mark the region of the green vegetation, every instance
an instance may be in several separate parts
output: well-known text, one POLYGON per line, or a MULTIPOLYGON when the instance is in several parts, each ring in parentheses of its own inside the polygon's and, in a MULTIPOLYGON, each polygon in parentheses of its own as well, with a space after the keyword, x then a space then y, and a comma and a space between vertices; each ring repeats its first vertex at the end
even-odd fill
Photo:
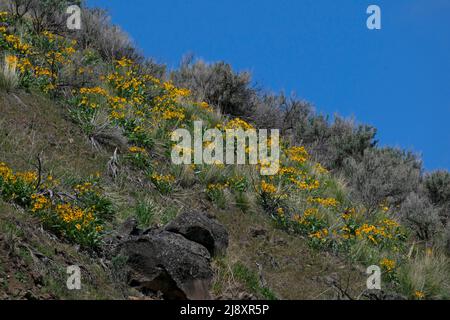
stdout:
MULTIPOLYGON (((101 250, 106 236, 128 217, 134 216, 142 228, 167 224, 184 208, 205 208, 218 215, 236 239, 241 224, 255 223, 250 218, 265 224, 267 229, 292 243, 307 243, 314 253, 338 257, 361 266, 376 264, 382 268, 388 290, 416 299, 449 298, 448 222, 450 203, 450 180, 448 172, 423 173, 419 157, 406 151, 376 147, 374 128, 336 117, 333 122, 313 112, 311 106, 294 98, 260 93, 250 87, 251 79, 248 73, 237 74, 225 63, 208 64, 186 60, 178 70, 166 74, 165 67, 139 56, 125 35, 105 21, 106 15, 99 10, 83 8, 87 23, 92 27, 73 34, 61 26, 60 15, 46 12, 47 5, 63 8, 66 2, 53 0, 33 4, 36 15, 28 15, 21 1, 10 0, 18 6, 7 6, 0 14, 0 52, 6 61, 0 71, 0 112, 0 197, 3 202, 15 205, 63 241, 80 246, 87 257, 101 250), (205 128, 215 128, 223 132, 228 128, 279 128, 283 132, 280 170, 275 176, 261 176, 259 169, 266 164, 234 166, 221 164, 176 166, 170 162, 170 134, 176 128, 193 129, 193 122, 201 119, 205 128), (199 85, 206 80, 212 85, 206 87, 199 85), (28 108, 26 117, 19 108, 28 108), (232 222, 224 213, 235 216, 232 222)), ((296 296, 280 287, 274 275, 262 286, 252 259, 243 257, 238 244, 229 250, 229 264, 218 263, 218 274, 225 279, 234 278, 259 298, 271 299, 296 296)), ((20 231, 4 218, 0 230, 11 238, 21 237, 20 231)), ((113 261, 112 276, 99 271, 101 278, 114 277, 123 260, 113 261)), ((217 295, 226 289, 219 279, 213 288, 217 295)), ((290 245, 287 250, 277 248, 286 255, 298 255, 290 245)), ((57 284, 50 277, 47 287, 52 288, 57 284)), ((319 267, 325 264, 322 256, 316 260, 319 267)), ((23 273, 18 273, 18 281, 26 282, 23 273)), ((54 290, 63 297, 62 289, 54 290)), ((245 254, 253 254, 250 246, 245 254)), ((292 270, 284 270, 293 278, 292 270)), ((24 261, 30 260, 19 252, 24 261)), ((257 240, 239 239, 253 243, 257 240)))
POLYGON ((250 291, 259 295, 268 300, 277 300, 276 296, 269 288, 263 287, 261 285, 257 275, 253 272, 243 265, 238 263, 233 268, 233 272, 235 277, 244 283, 250 291))

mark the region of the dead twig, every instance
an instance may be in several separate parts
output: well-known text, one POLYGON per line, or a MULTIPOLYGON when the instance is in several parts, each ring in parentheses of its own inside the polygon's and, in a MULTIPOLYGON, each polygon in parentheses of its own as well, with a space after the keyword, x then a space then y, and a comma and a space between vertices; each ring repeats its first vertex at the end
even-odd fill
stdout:
POLYGON ((112 156, 108 162, 107 165, 107 171, 115 181, 116 177, 117 179, 119 165, 118 154, 117 155, 118 148, 116 148, 112 156))
POLYGON ((42 161, 42 151, 36 156, 37 160, 37 166, 36 166, 38 173, 38 177, 36 185, 36 189, 38 189, 40 187, 42 180, 42 166, 43 168, 42 161))

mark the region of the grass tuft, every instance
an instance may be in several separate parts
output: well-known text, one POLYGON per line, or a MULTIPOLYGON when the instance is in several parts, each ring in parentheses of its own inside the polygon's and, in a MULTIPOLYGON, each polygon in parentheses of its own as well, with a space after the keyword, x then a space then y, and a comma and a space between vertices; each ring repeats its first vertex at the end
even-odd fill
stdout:
POLYGON ((13 56, 5 56, 3 64, 0 68, 0 90, 4 91, 9 92, 13 90, 18 87, 19 83, 19 75, 17 71, 17 59, 13 56))

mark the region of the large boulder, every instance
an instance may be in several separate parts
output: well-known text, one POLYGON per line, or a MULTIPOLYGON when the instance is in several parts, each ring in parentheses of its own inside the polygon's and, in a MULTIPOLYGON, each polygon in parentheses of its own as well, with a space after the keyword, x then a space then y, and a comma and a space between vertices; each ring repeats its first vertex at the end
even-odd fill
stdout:
POLYGON ((129 237, 119 245, 120 254, 127 257, 128 275, 129 284, 145 293, 162 293, 163 299, 210 299, 209 290, 213 274, 210 265, 210 254, 203 246, 180 235, 162 230, 150 230, 145 234, 129 237))
POLYGON ((224 255, 228 246, 228 234, 225 228, 218 222, 214 219, 209 217, 204 213, 197 211, 185 211, 164 227, 166 231, 168 231, 179 234, 190 240, 200 244, 207 248, 211 256, 224 255))

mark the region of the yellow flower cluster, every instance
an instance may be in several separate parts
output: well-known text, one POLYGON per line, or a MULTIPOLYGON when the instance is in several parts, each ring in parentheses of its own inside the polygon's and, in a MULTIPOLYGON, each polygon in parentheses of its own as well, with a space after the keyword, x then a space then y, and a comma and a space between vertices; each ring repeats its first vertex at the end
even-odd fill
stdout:
POLYGON ((205 191, 209 199, 214 202, 219 206, 222 206, 225 201, 224 194, 224 190, 229 186, 228 183, 213 183, 208 185, 205 191))
MULTIPOLYGON (((20 57, 7 56, 7 62, 10 68, 19 70, 22 75, 29 73, 32 77, 25 76, 20 79, 22 83, 28 86, 36 80, 45 80, 35 82, 44 92, 48 92, 57 88, 57 84, 58 74, 62 66, 72 63, 70 56, 77 52, 73 46, 77 43, 74 40, 69 43, 64 37, 58 36, 46 30, 40 35, 49 42, 44 45, 33 47, 29 44, 24 42, 21 36, 14 34, 9 34, 7 27, 0 25, 0 42, 2 42, 6 50, 19 55, 20 57), (45 79, 35 79, 43 77, 45 79)), ((4 22, 6 15, 0 16, 0 22, 4 22)))
POLYGON ((280 207, 280 209, 279 207, 276 211, 278 216, 282 218, 284 218, 285 214, 285 213, 284 209, 280 207))
POLYGON ((9 168, 5 163, 1 162, 0 163, 0 176, 5 182, 14 180, 15 178, 12 169, 9 168))
POLYGON ((295 176, 302 176, 306 174, 302 171, 294 167, 283 167, 279 169, 278 174, 278 175, 282 176, 286 176, 290 177, 295 176))
POLYGON ((133 61, 125 57, 120 58, 122 59, 116 61, 116 64, 119 66, 124 68, 132 66, 134 64, 133 61))
POLYGON ((106 77, 108 81, 113 84, 116 89, 125 90, 129 90, 131 89, 136 91, 140 89, 140 87, 144 84, 144 80, 136 77, 131 76, 135 73, 131 72, 130 72, 125 76, 121 75, 119 72, 114 72, 116 73, 110 74, 106 77))
POLYGON ((250 124, 243 120, 239 118, 235 118, 227 122, 227 123, 224 128, 227 129, 240 129, 245 130, 254 129, 254 127, 250 124))
POLYGON ((136 146, 131 146, 133 147, 129 147, 129 151, 132 153, 139 154, 146 154, 147 152, 145 148, 138 147, 136 146))
POLYGON ((320 187, 320 183, 318 180, 314 179, 311 181, 299 180, 292 177, 288 179, 301 190, 311 191, 319 188, 320 187))
POLYGON ((260 187, 262 192, 268 194, 275 194, 277 192, 277 188, 273 184, 269 183, 262 179, 260 187))
POLYGON ((32 200, 32 212, 36 212, 41 210, 45 210, 49 208, 50 208, 51 204, 50 200, 46 197, 44 195, 38 194, 34 194, 31 196, 32 200))
POLYGON ((74 189, 77 193, 81 195, 89 192, 94 191, 94 185, 90 182, 84 182, 86 183, 76 185, 74 188, 74 189))
POLYGON ((415 298, 420 300, 425 298, 425 293, 422 291, 416 290, 414 293, 415 298))
MULTIPOLYGON (((76 200, 69 202, 61 202, 54 204, 50 196, 52 193, 43 192, 44 189, 57 187, 56 182, 50 174, 42 181, 37 191, 35 183, 38 178, 37 173, 32 171, 20 172, 15 173, 4 163, 0 163, 0 196, 9 201, 13 201, 34 213, 49 227, 71 240, 75 241, 80 244, 90 246, 95 245, 103 228, 100 221, 95 216, 101 213, 102 209, 98 210, 97 205, 103 206, 105 204, 97 202, 100 198, 94 203, 87 208, 80 207, 76 204, 76 200)), ((80 196, 87 192, 95 190, 95 185, 89 181, 75 186, 74 189, 77 192, 76 197, 81 200, 80 196)))
POLYGON ((341 234, 344 239, 351 239, 355 238, 362 239, 368 239, 372 244, 377 245, 387 240, 391 240, 403 235, 402 234, 399 223, 393 220, 389 219, 384 219, 374 224, 365 223, 358 227, 355 226, 355 220, 357 217, 357 213, 355 208, 350 208, 343 213, 341 217, 346 223, 341 229, 341 234))
POLYGON ((323 198, 317 197, 319 198, 308 197, 307 201, 310 203, 320 204, 321 205, 325 207, 336 207, 340 204, 339 203, 335 198, 323 198))
POLYGON ((298 163, 301 164, 305 163, 309 158, 308 152, 306 150, 303 146, 295 146, 286 150, 285 152, 287 156, 290 160, 298 163))
POLYGON ((49 69, 44 67, 38 66, 37 65, 34 69, 34 72, 36 77, 40 77, 45 76, 51 78, 56 78, 56 75, 49 69))
POLYGON ((110 115, 112 119, 120 120, 125 118, 125 113, 123 112, 119 112, 115 110, 113 110, 110 115))
POLYGON ((73 55, 76 51, 76 49, 74 47, 70 46, 67 47, 62 49, 62 53, 68 56, 73 55))
MULTIPOLYGON (((278 176, 286 178, 285 182, 290 182, 299 189, 305 191, 311 191, 316 190, 320 188, 320 181, 308 172, 306 168, 304 169, 297 168, 296 166, 282 166, 278 172, 278 176)), ((290 160, 299 164, 304 164, 307 160, 309 156, 304 147, 296 147, 292 147, 284 151, 290 160)), ((324 199, 319 199, 316 201, 320 202, 322 200, 323 204, 331 206, 334 203, 330 200, 326 201, 324 199)))
POLYGON ((351 218, 355 218, 357 214, 357 212, 355 208, 347 208, 341 216, 344 221, 347 221, 351 219, 351 218))
POLYGON ((389 211, 390 207, 389 209, 389 204, 387 200, 383 201, 383 202, 379 204, 379 208, 384 212, 385 212, 385 213, 389 211))
POLYGON ((175 181, 175 177, 169 174, 165 175, 160 175, 156 173, 153 173, 151 176, 152 181, 159 183, 171 183, 175 181))
POLYGON ((212 191, 217 190, 221 191, 227 188, 228 187, 228 183, 218 183, 216 184, 209 184, 207 187, 207 192, 208 192, 212 191))
POLYGON ((360 227, 356 229, 355 234, 358 238, 361 238, 366 237, 374 244, 378 244, 378 237, 387 238, 391 237, 391 235, 387 233, 386 234, 385 228, 365 223, 360 227))
POLYGON ((18 181, 21 181, 27 184, 30 184, 36 182, 38 177, 36 172, 30 171, 22 172, 18 172, 14 174, 13 170, 8 167, 5 163, 1 162, 0 165, 0 177, 4 182, 9 183, 14 183, 18 181))
POLYGON ((182 88, 178 88, 173 85, 169 80, 168 82, 164 82, 163 85, 164 90, 165 90, 175 96, 184 97, 186 97, 190 95, 191 93, 188 89, 182 88))
POLYGON ((294 214, 292 218, 293 221, 299 224, 304 224, 304 221, 302 217, 298 214, 294 214))
POLYGON ((328 229, 324 228, 324 229, 318 231, 310 234, 309 237, 311 238, 320 239, 324 239, 328 236, 329 232, 328 229))
POLYGON ((43 33, 42 31, 42 34, 48 41, 52 43, 53 42, 56 40, 57 36, 54 34, 48 31, 44 31, 43 33))
POLYGON ((214 110, 213 109, 207 102, 201 102, 197 105, 201 108, 205 110, 210 112, 214 110))
POLYGON ((346 239, 350 239, 354 237, 354 236, 351 229, 346 225, 345 226, 341 228, 342 238, 346 239))
POLYGON ((177 88, 170 82, 166 82, 162 83, 157 79, 149 75, 138 75, 137 66, 134 62, 126 58, 116 61, 116 71, 104 77, 114 89, 118 91, 118 96, 109 100, 110 105, 113 109, 111 113, 112 118, 120 120, 126 117, 124 110, 126 105, 131 106, 135 116, 141 119, 143 119, 148 111, 156 114, 155 119, 172 120, 181 120, 185 119, 185 114, 183 109, 177 105, 177 98, 184 97, 190 95, 189 90, 177 88), (145 93, 149 86, 162 92, 153 98, 153 103, 154 107, 150 109, 145 105, 146 97, 145 93))
POLYGON ((393 220, 389 219, 385 219, 382 221, 382 225, 383 224, 388 228, 393 229, 398 228, 400 227, 399 223, 393 220))
POLYGON ((309 208, 304 211, 302 216, 296 214, 293 216, 293 220, 298 223, 304 225, 308 224, 308 219, 311 217, 317 216, 318 212, 319 212, 317 208, 309 208))
POLYGON ((32 171, 27 171, 25 172, 20 172, 16 173, 16 178, 28 184, 29 184, 33 183, 37 181, 38 177, 37 173, 32 171))
POLYGON ((21 60, 20 58, 17 64, 18 69, 19 69, 22 74, 29 70, 32 70, 33 68, 33 66, 28 58, 22 58, 21 60))
POLYGON ((56 207, 56 212, 63 222, 68 224, 72 223, 76 223, 76 228, 79 230, 88 225, 95 220, 93 213, 90 211, 84 210, 76 206, 75 206, 68 203, 64 204, 58 204, 56 207))
POLYGON ((98 99, 106 98, 108 97, 108 93, 107 92, 104 88, 100 87, 96 86, 98 87, 86 87, 80 88, 79 92, 81 96, 81 100, 79 103, 80 108, 81 106, 88 107, 92 109, 95 109, 99 107, 99 102, 102 102, 98 99))
POLYGON ((386 219, 381 222, 379 226, 374 225, 365 223, 360 227, 355 230, 355 235, 360 238, 367 237, 372 243, 376 244, 380 241, 384 239, 393 239, 394 235, 399 234, 397 229, 399 228, 399 224, 395 221, 388 219, 386 219))
POLYGON ((318 209, 316 208, 309 208, 305 210, 303 215, 304 217, 308 217, 313 216, 318 214, 318 209))
POLYGON ((153 102, 156 106, 151 111, 157 114, 160 114, 164 120, 176 120, 180 121, 185 119, 185 113, 182 107, 177 105, 177 99, 181 97, 185 97, 191 94, 188 90, 176 88, 173 84, 169 82, 165 82, 162 86, 164 94, 154 97, 153 102))
MULTIPOLYGON (((6 22, 9 14, 5 11, 0 11, 0 22, 2 23, 6 22)), ((0 25, 0 32, 3 36, 4 38, 6 35, 7 27, 2 25, 0 25)))
POLYGON ((151 174, 150 179, 157 189, 162 193, 168 193, 172 191, 172 184, 175 180, 175 177, 169 174, 165 175, 157 174, 158 173, 155 173, 151 174))
POLYGON ((7 35, 5 34, 3 35, 6 42, 15 50, 23 54, 30 54, 31 52, 31 46, 22 42, 20 38, 14 35, 11 34, 7 35))
POLYGON ((395 261, 387 258, 383 258, 380 262, 380 266, 388 272, 392 272, 395 269, 396 265, 395 261))
POLYGON ((163 109, 157 107, 152 110, 152 111, 156 113, 160 113, 163 119, 166 120, 177 120, 181 121, 181 120, 185 119, 185 114, 183 109, 175 106, 174 104, 173 106, 163 109))
POLYGON ((62 52, 51 51, 45 54, 45 55, 47 59, 48 60, 46 60, 49 65, 53 65, 55 63, 61 63, 61 64, 66 62, 65 58, 62 52))
POLYGON ((97 86, 98 87, 86 88, 82 88, 79 90, 80 94, 85 95, 96 95, 107 96, 107 94, 106 90, 102 88, 97 86))
POLYGON ((12 55, 6 55, 5 58, 5 60, 9 68, 11 68, 15 69, 18 63, 18 58, 16 56, 12 55))
POLYGON ((114 119, 121 119, 125 117, 125 115, 124 110, 125 110, 128 103, 127 99, 122 97, 116 96, 108 98, 108 102, 111 108, 112 108, 111 117, 114 119))

